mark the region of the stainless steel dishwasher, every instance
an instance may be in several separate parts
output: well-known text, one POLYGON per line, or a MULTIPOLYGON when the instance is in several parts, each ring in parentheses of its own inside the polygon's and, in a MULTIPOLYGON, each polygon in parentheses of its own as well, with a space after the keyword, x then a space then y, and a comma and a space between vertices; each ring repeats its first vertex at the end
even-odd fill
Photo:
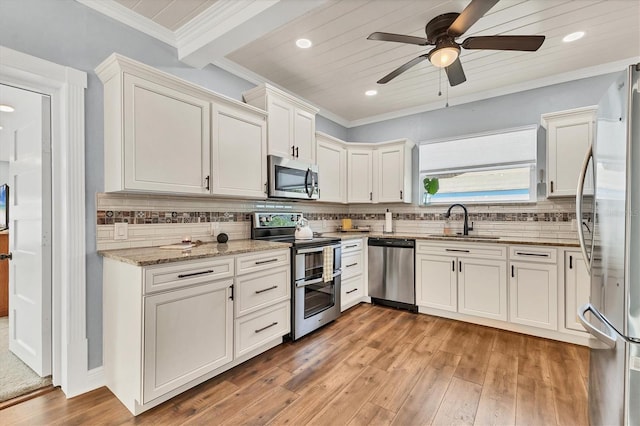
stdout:
POLYGON ((415 301, 414 269, 415 261, 414 251, 415 247, 415 240, 384 238, 368 238, 368 283, 369 295, 374 303, 385 305, 417 312, 417 307, 415 301))

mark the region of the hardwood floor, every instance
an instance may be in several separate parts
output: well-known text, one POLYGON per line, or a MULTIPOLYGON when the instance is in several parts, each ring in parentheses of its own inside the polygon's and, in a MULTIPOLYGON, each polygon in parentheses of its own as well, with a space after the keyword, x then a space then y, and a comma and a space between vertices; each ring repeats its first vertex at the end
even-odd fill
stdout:
POLYGON ((0 411, 3 424, 243 424, 381 425, 460 424, 497 425, 587 425, 587 393, 588 349, 582 347, 440 318, 363 304, 348 311, 337 321, 295 343, 283 344, 134 418, 105 387, 69 400, 58 390, 0 411))

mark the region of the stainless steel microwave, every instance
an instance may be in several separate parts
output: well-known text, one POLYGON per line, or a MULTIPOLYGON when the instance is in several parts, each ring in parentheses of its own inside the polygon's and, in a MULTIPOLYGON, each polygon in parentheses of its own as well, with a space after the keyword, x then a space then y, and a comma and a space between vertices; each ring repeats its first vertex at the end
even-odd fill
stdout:
POLYGON ((318 172, 318 167, 317 165, 295 160, 288 159, 278 156, 268 155, 268 168, 269 172, 268 181, 269 190, 268 193, 269 197, 280 198, 313 199, 319 199, 318 172))

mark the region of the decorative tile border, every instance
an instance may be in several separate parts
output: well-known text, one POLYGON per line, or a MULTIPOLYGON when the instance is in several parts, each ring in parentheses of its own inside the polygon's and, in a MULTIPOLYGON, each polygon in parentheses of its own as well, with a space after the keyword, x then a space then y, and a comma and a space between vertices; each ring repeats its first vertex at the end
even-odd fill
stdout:
MULTIPOLYGON (((115 223, 125 222, 133 224, 190 223, 225 222, 251 222, 251 213, 243 212, 223 212, 171 211, 137 210, 133 211, 125 210, 97 210, 97 225, 109 225, 115 223)), ((469 214, 469 221, 485 222, 569 222, 577 218, 574 212, 550 212, 508 213, 472 213, 469 214)), ((384 220, 384 213, 303 213, 308 220, 338 220, 349 217, 353 220, 384 220)), ((396 220, 421 221, 440 221, 445 220, 444 213, 435 213, 419 212, 417 213, 394 213, 392 217, 396 220)), ((463 220, 463 213, 451 213, 451 220, 463 220)))

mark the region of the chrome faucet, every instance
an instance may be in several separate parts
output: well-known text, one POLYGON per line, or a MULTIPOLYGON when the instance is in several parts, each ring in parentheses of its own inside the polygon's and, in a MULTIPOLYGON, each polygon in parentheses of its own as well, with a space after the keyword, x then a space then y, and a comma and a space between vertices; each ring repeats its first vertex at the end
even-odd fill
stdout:
POLYGON ((468 220, 468 212, 466 207, 462 204, 452 204, 448 209, 444 216, 445 218, 449 218, 451 214, 450 213, 451 209, 456 206, 457 206, 461 207, 464 211, 464 220, 463 231, 463 235, 468 236, 470 230, 473 230, 473 223, 471 227, 469 227, 468 220))

